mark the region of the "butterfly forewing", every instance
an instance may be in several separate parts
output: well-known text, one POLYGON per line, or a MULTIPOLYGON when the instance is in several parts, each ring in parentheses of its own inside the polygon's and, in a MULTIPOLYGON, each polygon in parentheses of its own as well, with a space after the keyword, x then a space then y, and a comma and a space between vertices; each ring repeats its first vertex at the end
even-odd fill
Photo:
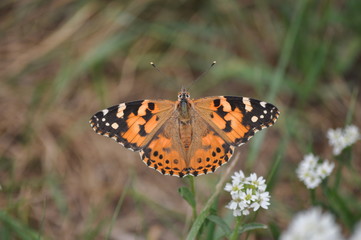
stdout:
POLYGON ((140 101, 129 102, 116 105, 98 112, 91 118, 89 122, 96 133, 113 139, 125 147, 135 151, 142 149, 152 138, 152 137, 164 122, 168 120, 174 110, 175 103, 171 101, 140 100, 140 101))
POLYGON ((230 144, 236 146, 240 146, 246 142, 258 131, 262 129, 273 125, 279 116, 279 111, 274 105, 258 100, 245 97, 225 96, 220 96, 218 97, 210 97, 198 99, 194 101, 195 110, 206 120, 213 129, 217 132, 230 144))

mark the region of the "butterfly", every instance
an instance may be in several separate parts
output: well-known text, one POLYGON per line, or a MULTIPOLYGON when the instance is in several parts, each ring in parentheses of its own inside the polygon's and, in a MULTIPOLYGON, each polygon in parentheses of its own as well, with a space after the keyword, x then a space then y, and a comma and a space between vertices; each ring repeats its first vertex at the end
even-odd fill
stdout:
POLYGON ((213 172, 218 168, 230 160, 235 148, 245 143, 259 130, 272 126, 276 121, 280 113, 278 109, 272 104, 247 97, 227 96, 218 96, 192 99, 185 88, 179 92, 177 101, 161 100, 142 100, 123 103, 105 109, 92 116, 89 122, 94 131, 99 134, 113 139, 128 149, 140 152, 141 159, 148 167, 152 168, 165 175, 183 177, 187 175, 197 176, 213 172))

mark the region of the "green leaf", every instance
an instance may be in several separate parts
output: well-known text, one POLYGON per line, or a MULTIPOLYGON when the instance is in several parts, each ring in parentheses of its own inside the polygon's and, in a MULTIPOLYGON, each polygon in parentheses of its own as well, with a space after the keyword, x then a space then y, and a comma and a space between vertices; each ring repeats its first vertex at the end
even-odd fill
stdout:
POLYGON ((183 199, 185 199, 192 207, 193 208, 194 208, 196 204, 194 195, 190 190, 189 188, 185 187, 180 187, 178 190, 183 199))
POLYGON ((349 208, 348 205, 347 200, 342 197, 338 192, 331 189, 327 189, 326 194, 328 200, 330 205, 331 209, 337 213, 344 223, 349 229, 351 229, 356 219, 352 212, 349 208))
POLYGON ((197 239, 197 236, 206 218, 209 216, 210 212, 210 208, 205 208, 197 217, 193 224, 191 229, 186 239, 189 240, 197 239))
POLYGON ((280 238, 281 230, 279 225, 278 227, 278 224, 274 222, 271 222, 268 226, 272 235, 273 239, 278 239, 280 238))
POLYGON ((259 223, 248 223, 250 224, 246 224, 242 225, 242 226, 239 230, 239 234, 241 234, 241 233, 253 230, 262 229, 267 229, 268 227, 267 225, 259 223))
POLYGON ((13 237, 17 236, 17 239, 27 240, 40 239, 41 237, 39 233, 30 228, 25 224, 24 224, 15 218, 9 215, 4 211, 0 211, 0 226, 5 229, 14 234, 13 237))
POLYGON ((207 217, 207 219, 213 222, 218 225, 227 236, 231 234, 232 232, 230 228, 224 220, 218 216, 214 215, 211 215, 207 217))

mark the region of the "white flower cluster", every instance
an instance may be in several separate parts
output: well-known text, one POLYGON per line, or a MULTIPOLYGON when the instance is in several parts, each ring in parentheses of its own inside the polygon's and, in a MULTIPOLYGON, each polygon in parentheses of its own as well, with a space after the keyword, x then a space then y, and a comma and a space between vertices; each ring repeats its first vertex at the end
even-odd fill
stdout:
POLYGON ((322 213, 321 208, 314 208, 297 214, 286 231, 281 235, 281 240, 342 240, 344 239, 341 233, 341 228, 337 225, 333 216, 329 213, 322 213))
POLYGON ((332 171, 334 167, 334 163, 330 163, 327 159, 321 163, 319 163, 319 158, 313 154, 309 154, 305 156, 303 160, 299 165, 296 171, 298 178, 305 184, 308 189, 313 189, 317 187, 322 181, 324 179, 331 174, 332 171))
POLYGON ((233 210, 233 214, 235 217, 249 214, 251 210, 256 211, 260 208, 268 209, 270 197, 269 192, 265 191, 266 187, 265 179, 262 177, 257 177, 256 173, 251 174, 247 178, 242 171, 233 173, 235 174, 232 177, 232 183, 226 183, 224 190, 230 192, 232 199, 226 206, 228 209, 233 210))
POLYGON ((361 139, 361 136, 358 127, 354 125, 350 125, 348 126, 347 126, 343 129, 339 128, 335 129, 329 129, 327 132, 327 137, 329 141, 329 143, 333 148, 333 154, 335 155, 339 155, 342 151, 345 148, 352 145, 353 144, 357 141, 361 139))

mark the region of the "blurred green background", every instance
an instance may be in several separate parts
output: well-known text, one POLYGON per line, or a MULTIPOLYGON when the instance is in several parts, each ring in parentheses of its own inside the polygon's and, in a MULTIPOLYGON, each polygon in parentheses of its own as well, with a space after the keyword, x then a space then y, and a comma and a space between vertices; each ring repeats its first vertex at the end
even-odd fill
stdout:
MULTIPOLYGON (((188 230, 192 210, 179 195, 177 189, 185 184, 182 179, 162 175, 144 165, 137 154, 122 148, 112 140, 96 135, 88 124, 89 118, 97 111, 121 102, 142 99, 175 99, 181 86, 188 86, 216 60, 217 64, 202 78, 191 86, 191 96, 196 98, 214 95, 235 95, 252 97, 273 103, 281 110, 281 116, 275 126, 254 137, 251 142, 238 149, 240 159, 236 168, 266 176, 272 176, 270 184, 272 203, 270 210, 258 214, 258 221, 272 226, 273 235, 269 230, 258 233, 257 239, 270 239, 285 228, 295 212, 309 207, 308 191, 296 177, 295 169, 305 153, 312 151, 324 158, 331 158, 332 154, 325 135, 327 129, 351 123, 361 126, 360 98, 361 68, 361 0, 301 0, 297 1, 233 0, 154 1, 136 0, 109 1, 101 0, 24 0, 20 1, 0 0, 0 239, 74 239, 105 239, 116 205, 120 208, 111 233, 111 239, 182 239, 188 230), (152 60, 167 77, 157 71, 150 65, 152 60)), ((197 195, 200 205, 206 201, 227 165, 213 174, 196 178, 197 195)), ((360 182, 350 175, 344 179, 344 194, 355 194, 360 198, 360 182)), ((219 200, 220 215, 230 218, 232 213, 223 207, 230 199, 225 193, 219 200)), ((353 152, 356 171, 361 172, 361 150, 359 142, 353 152)), ((361 213, 360 205, 351 206, 361 213)))

